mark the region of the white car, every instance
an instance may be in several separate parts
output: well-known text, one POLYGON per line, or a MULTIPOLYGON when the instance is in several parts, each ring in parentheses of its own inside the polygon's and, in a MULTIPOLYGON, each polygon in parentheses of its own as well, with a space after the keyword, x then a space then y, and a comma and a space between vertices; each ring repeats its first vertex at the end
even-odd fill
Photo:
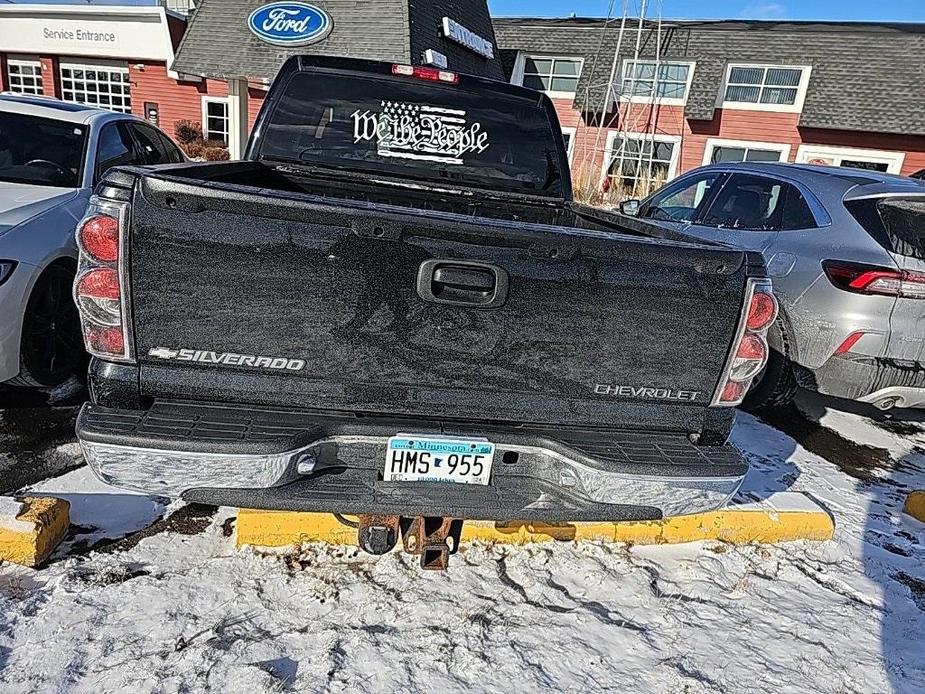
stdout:
POLYGON ((163 132, 137 117, 39 96, 0 94, 0 384, 38 388, 56 386, 80 372, 86 360, 72 290, 78 253, 73 233, 87 206, 94 185, 105 171, 115 165, 178 163, 186 160, 182 152, 163 132))

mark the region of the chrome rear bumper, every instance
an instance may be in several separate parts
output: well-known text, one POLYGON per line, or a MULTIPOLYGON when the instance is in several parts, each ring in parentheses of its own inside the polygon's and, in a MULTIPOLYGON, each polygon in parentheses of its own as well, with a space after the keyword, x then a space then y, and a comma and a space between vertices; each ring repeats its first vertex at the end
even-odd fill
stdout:
MULTIPOLYGON (((240 452, 241 445, 210 444, 205 451, 199 438, 186 445, 175 437, 158 444, 141 424, 133 426, 134 435, 100 431, 100 422, 118 421, 124 433, 124 421, 107 410, 94 419, 94 406, 88 404, 78 420, 78 435, 88 464, 101 480, 111 485, 148 493, 225 505, 356 513, 404 513, 405 505, 417 515, 449 515, 490 520, 542 518, 570 520, 644 518, 690 514, 713 510, 724 505, 741 486, 747 467, 735 449, 727 446, 698 448, 681 436, 613 432, 609 440, 567 439, 533 435, 522 431, 454 432, 454 436, 484 434, 497 444, 491 482, 488 486, 421 482, 415 483, 381 482, 388 437, 408 428, 407 423, 362 425, 376 432, 363 435, 342 429, 358 428, 356 422, 309 424, 304 431, 314 431, 315 440, 281 449, 240 452)), ((426 433, 427 422, 416 433, 426 433)))
MULTIPOLYGON (((171 497, 180 497, 190 490, 205 488, 238 489, 264 489, 284 486, 312 474, 319 453, 326 447, 371 447, 385 451, 387 438, 333 437, 281 454, 263 455, 229 454, 163 450, 81 441, 87 463, 99 479, 112 486, 171 497)), ((684 515, 714 510, 726 504, 741 485, 745 475, 704 477, 633 475, 593 467, 553 451, 533 447, 506 445, 505 450, 526 454, 542 462, 531 476, 598 504, 650 506, 659 509, 664 516, 684 515)))

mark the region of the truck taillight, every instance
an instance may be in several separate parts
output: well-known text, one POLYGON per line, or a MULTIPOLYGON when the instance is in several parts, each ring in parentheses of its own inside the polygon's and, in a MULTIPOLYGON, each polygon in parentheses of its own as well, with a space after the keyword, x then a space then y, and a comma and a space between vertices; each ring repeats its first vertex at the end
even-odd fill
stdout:
POLYGON ((117 261, 119 248, 119 223, 116 218, 106 215, 97 215, 87 218, 78 228, 77 236, 80 248, 95 261, 111 263, 117 261))
POLYGON ((456 84, 459 78, 456 73, 436 68, 401 64, 392 64, 392 74, 394 75, 414 77, 420 79, 456 84))
POLYGON ((128 204, 116 203, 93 196, 86 214, 77 227, 76 236, 80 253, 78 271, 74 286, 74 298, 80 314, 85 344, 90 354, 109 361, 133 362, 131 327, 127 297, 127 234, 128 204))
POLYGON ((925 273, 887 268, 843 261, 825 260, 822 264, 827 277, 834 286, 845 291, 861 294, 879 295, 917 299, 925 299, 925 273))
POLYGON ((121 326, 121 290, 117 271, 111 268, 102 267, 91 269, 80 275, 76 282, 75 296, 81 313, 94 323, 99 325, 114 326, 121 326))
POLYGON ((748 391, 752 381, 766 365, 769 353, 767 338, 767 331, 777 316, 778 306, 772 291, 771 283, 767 280, 750 279, 747 286, 746 301, 733 346, 711 404, 715 406, 733 407, 740 404, 748 391))

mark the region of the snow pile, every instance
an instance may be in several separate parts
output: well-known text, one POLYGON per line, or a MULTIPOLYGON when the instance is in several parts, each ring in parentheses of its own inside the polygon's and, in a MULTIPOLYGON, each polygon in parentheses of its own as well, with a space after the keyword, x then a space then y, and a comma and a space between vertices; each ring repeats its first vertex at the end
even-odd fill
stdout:
POLYGON ((17 519, 24 509, 24 504, 11 497, 0 496, 0 527, 15 532, 21 532, 25 533, 32 532, 35 528, 34 523, 17 519))
MULTIPOLYGON (((41 572, 0 566, 0 688, 3 692, 204 691, 499 692, 523 691, 800 692, 925 691, 925 526, 899 513, 904 489, 925 480, 916 434, 894 434, 856 415, 823 416, 844 435, 888 449, 893 462, 866 481, 856 479, 761 421, 743 414, 733 437, 754 464, 742 497, 757 499, 782 488, 808 492, 835 514, 837 532, 834 542, 773 547, 734 547, 717 543, 656 547, 561 543, 517 548, 474 544, 453 557, 449 573, 421 573, 414 559, 398 552, 376 559, 350 549, 310 545, 297 555, 269 556, 234 550, 229 509, 220 510, 204 533, 156 533, 126 551, 98 552, 60 561, 41 572)), ((143 497, 106 505, 87 479, 70 476, 44 483, 66 491, 84 525, 107 525, 111 537, 118 522, 134 527, 165 510, 161 502, 143 497)))

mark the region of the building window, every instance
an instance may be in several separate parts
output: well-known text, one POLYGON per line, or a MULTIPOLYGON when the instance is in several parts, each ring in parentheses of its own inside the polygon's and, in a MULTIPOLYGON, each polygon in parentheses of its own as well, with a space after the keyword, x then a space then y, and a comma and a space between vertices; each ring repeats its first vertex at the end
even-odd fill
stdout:
POLYGON ((796 111, 801 109, 808 81, 809 68, 741 65, 729 65, 722 102, 724 106, 741 107, 771 110, 796 111))
POLYGON ((565 58, 521 55, 520 72, 522 76, 521 84, 526 87, 556 95, 571 96, 575 95, 583 61, 579 58, 565 58))
POLYGON ((711 138, 706 141, 703 164, 738 162, 787 162, 790 151, 790 145, 774 143, 752 142, 716 139, 711 138))
POLYGON ((39 60, 17 59, 10 58, 7 62, 7 82, 9 90, 15 93, 40 95, 44 94, 41 64, 39 60))
POLYGON ((571 163, 574 149, 576 128, 566 127, 562 127, 561 130, 566 150, 569 163, 571 163))
POLYGON ((86 64, 62 63, 60 67, 61 79, 61 96, 64 101, 75 102, 119 112, 131 113, 130 81, 127 67, 99 64, 86 64))
POLYGON ((796 162, 816 165, 835 166, 896 174, 900 175, 905 157, 905 152, 897 152, 817 145, 800 145, 796 158, 796 162))
POLYGON ((608 190, 620 190, 626 197, 640 198, 659 188, 667 181, 675 176, 680 146, 680 137, 648 134, 644 133, 621 133, 613 132, 608 137, 605 155, 605 166, 604 170, 605 184, 608 190))
POLYGON ((208 97, 202 97, 202 116, 203 140, 221 141, 224 147, 228 146, 230 133, 229 118, 229 104, 227 99, 208 97))
POLYGON ((169 11, 175 12, 180 15, 187 16, 195 10, 195 5, 194 0, 160 0, 160 3, 169 11))
POLYGON ((620 90, 621 97, 649 101, 657 100, 669 102, 683 103, 686 99, 693 67, 691 63, 644 61, 627 61, 623 63, 622 80, 620 90))

